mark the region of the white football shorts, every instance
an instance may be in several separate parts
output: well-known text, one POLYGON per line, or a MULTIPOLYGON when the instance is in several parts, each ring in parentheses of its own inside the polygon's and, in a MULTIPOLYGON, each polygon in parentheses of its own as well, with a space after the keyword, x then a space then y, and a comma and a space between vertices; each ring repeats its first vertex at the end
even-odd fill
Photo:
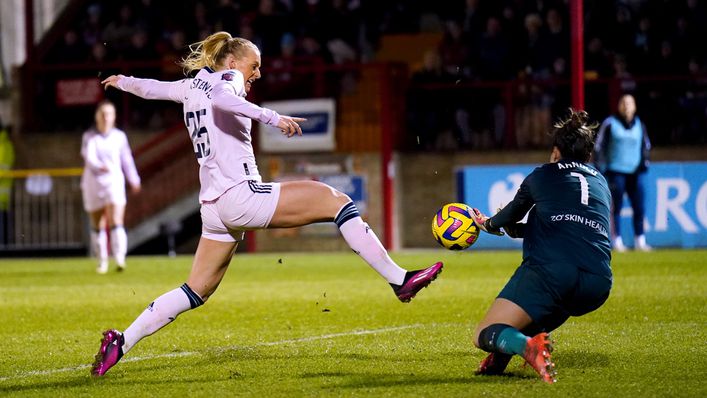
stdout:
POLYGON ((87 186, 83 186, 82 193, 84 208, 86 212, 93 212, 104 208, 110 204, 124 206, 126 205, 126 192, 124 183, 124 179, 121 179, 121 184, 113 184, 107 187, 101 187, 93 184, 90 188, 87 186))
POLYGON ((243 241, 244 230, 262 229, 268 227, 276 209, 280 194, 281 183, 264 183, 251 180, 246 180, 232 187, 215 200, 201 203, 202 236, 208 239, 225 242, 232 242, 243 241))

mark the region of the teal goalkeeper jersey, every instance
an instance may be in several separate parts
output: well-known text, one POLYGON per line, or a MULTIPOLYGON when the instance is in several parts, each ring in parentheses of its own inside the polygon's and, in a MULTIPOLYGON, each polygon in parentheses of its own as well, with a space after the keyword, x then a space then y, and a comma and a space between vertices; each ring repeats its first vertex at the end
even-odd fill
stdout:
POLYGON ((525 178, 513 200, 491 219, 492 225, 496 227, 511 225, 519 221, 528 213, 528 220, 523 232, 523 264, 550 268, 554 267, 575 266, 584 271, 611 278, 610 212, 611 200, 610 192, 605 178, 594 168, 581 162, 563 159, 556 163, 549 163, 537 168, 525 178))

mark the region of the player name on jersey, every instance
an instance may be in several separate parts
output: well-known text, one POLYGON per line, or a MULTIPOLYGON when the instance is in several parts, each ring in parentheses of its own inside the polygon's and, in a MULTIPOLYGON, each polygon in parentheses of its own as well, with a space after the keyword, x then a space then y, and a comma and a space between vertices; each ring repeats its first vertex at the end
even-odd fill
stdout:
POLYGON ((598 172, 594 169, 590 167, 585 164, 578 162, 558 162, 557 165, 558 165, 558 169, 563 170, 561 169, 575 168, 579 168, 589 173, 594 176, 596 176, 598 172))

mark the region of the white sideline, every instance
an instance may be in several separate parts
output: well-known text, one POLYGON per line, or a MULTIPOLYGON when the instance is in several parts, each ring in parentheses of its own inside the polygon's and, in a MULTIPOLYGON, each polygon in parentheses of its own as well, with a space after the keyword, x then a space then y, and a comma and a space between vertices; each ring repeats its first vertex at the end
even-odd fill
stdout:
MULTIPOLYGON (((425 326, 421 323, 401 326, 366 330, 355 330, 348 332, 337 333, 276 341, 268 342, 263 342, 248 346, 231 346, 221 347, 222 350, 235 349, 246 349, 267 346, 274 346, 330 339, 341 337, 377 334, 397 331, 425 326)), ((75 371, 90 368, 92 365, 80 365, 78 366, 54 369, 24 372, 16 375, 0 377, 0 381, 4 381, 16 379, 22 379, 37 376, 51 375, 59 373, 75 371)), ((130 357, 121 361, 121 363, 142 361, 165 358, 171 358, 193 356, 204 353, 206 351, 189 351, 185 352, 169 353, 146 356, 130 357)))

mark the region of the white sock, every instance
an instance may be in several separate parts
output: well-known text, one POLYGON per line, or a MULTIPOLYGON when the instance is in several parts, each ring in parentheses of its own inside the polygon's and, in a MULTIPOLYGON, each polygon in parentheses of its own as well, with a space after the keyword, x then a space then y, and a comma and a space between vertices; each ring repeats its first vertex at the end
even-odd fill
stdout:
POLYGON ((185 284, 180 287, 164 294, 151 303, 133 322, 124 332, 125 343, 123 347, 123 353, 126 353, 143 338, 153 334, 176 319, 179 314, 203 304, 203 300, 185 284))
POLYGON ((110 235, 111 241, 111 249, 114 256, 117 264, 121 267, 125 265, 125 261, 127 249, 127 235, 125 230, 122 225, 120 226, 115 226, 111 231, 110 235))
POLYGON ((104 228, 98 231, 91 230, 90 234, 92 251, 94 255, 98 258, 100 266, 107 265, 108 259, 107 234, 104 228))
POLYGON ((349 202, 340 210, 334 221, 338 226, 345 240, 354 252, 358 254, 373 268, 390 283, 400 286, 403 282, 406 274, 406 270, 398 266, 390 257, 387 251, 380 242, 376 235, 362 219, 359 214, 353 202, 349 202))

